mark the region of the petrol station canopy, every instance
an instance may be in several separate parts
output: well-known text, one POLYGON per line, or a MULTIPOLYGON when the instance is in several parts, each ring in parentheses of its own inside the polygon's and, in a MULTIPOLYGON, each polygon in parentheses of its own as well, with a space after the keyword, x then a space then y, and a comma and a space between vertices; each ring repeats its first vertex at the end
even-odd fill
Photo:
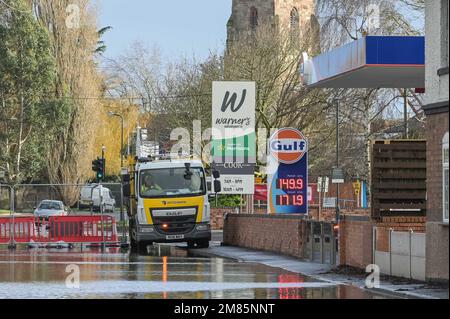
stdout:
POLYGON ((310 58, 304 55, 301 71, 304 85, 313 88, 425 88, 425 37, 397 36, 367 36, 326 53, 310 58))

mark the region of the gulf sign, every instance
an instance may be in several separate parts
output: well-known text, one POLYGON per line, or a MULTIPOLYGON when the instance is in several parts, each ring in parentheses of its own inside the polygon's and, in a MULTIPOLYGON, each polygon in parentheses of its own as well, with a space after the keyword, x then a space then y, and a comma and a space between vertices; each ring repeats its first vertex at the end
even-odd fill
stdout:
POLYGON ((269 213, 274 214, 299 214, 308 215, 308 209, 308 142, 304 135, 298 130, 293 128, 285 128, 279 130, 273 134, 269 142, 269 151, 268 182, 268 201, 269 213))
POLYGON ((305 138, 301 132, 295 129, 290 128, 286 128, 278 131, 273 134, 270 140, 270 152, 273 157, 281 163, 286 164, 292 164, 296 163, 302 159, 307 152, 307 142, 305 138))

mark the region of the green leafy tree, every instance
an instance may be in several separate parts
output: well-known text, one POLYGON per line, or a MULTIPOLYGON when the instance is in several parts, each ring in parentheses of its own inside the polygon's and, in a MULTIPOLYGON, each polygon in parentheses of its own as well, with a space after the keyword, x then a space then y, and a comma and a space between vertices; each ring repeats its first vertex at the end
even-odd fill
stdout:
POLYGON ((47 122, 45 99, 46 94, 51 91, 55 72, 55 63, 51 52, 48 33, 38 24, 25 0, 11 0, 6 3, 0 4, 0 132, 0 170, 6 171, 8 182, 16 182, 30 181, 43 170, 45 161, 46 135, 45 127, 47 122))

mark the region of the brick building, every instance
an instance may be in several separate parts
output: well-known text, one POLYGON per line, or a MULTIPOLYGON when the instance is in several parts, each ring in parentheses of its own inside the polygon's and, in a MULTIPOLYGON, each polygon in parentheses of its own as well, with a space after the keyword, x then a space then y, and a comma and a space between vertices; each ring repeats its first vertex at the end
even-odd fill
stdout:
POLYGON ((425 104, 423 108, 427 116, 427 219, 426 276, 428 280, 437 281, 449 281, 449 211, 448 200, 449 178, 448 162, 449 132, 449 78, 448 57, 449 53, 448 32, 448 0, 426 0, 426 93, 425 104))
MULTIPOLYGON (((230 44, 241 36, 249 35, 256 30, 258 26, 265 25, 270 25, 289 30, 298 30, 300 38, 307 36, 312 39, 318 39, 319 35, 320 26, 315 15, 315 0, 233 0, 232 5, 232 13, 227 25, 228 38, 226 43, 230 44)), ((310 50, 318 52, 320 50, 319 41, 316 40, 310 50)))

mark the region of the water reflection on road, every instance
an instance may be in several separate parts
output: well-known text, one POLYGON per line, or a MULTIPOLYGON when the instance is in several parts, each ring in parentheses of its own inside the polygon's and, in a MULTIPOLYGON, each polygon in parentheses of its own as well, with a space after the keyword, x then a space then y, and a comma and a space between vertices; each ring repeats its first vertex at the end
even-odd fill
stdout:
POLYGON ((118 248, 109 248, 103 253, 98 249, 49 250, 45 249, 28 250, 22 247, 13 252, 0 248, 0 298, 169 298, 208 299, 212 298, 289 299, 380 298, 368 292, 347 286, 340 286, 318 281, 304 276, 279 269, 253 263, 246 263, 220 258, 197 257, 187 250, 174 246, 157 245, 150 248, 148 255, 142 256, 123 251, 118 248), (79 288, 66 287, 66 280, 69 275, 67 265, 78 265, 80 273, 80 283, 79 288))

